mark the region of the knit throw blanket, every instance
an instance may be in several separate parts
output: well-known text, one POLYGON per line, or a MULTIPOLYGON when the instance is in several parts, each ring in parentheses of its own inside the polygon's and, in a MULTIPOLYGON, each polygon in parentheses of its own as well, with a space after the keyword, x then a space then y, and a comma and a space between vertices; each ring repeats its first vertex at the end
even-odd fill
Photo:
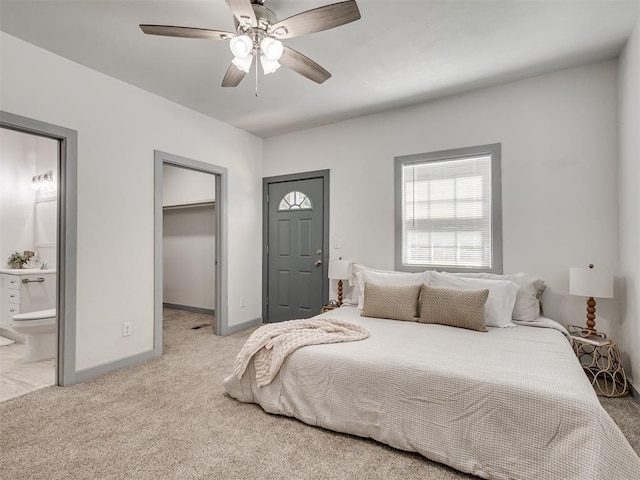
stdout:
POLYGON ((293 320, 264 325, 253 332, 239 353, 233 365, 233 370, 238 379, 242 377, 251 359, 254 358, 257 386, 261 387, 270 384, 279 371, 282 364, 288 355, 302 346, 363 340, 369 336, 369 332, 365 328, 345 321, 329 319, 308 319, 304 320, 293 320))

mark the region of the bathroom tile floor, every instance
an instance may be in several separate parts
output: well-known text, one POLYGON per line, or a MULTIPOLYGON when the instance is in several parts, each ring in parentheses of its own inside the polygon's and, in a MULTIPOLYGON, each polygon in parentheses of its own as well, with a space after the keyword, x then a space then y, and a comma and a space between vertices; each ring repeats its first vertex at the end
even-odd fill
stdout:
POLYGON ((9 345, 0 347, 0 402, 22 395, 41 388, 55 384, 55 360, 50 360, 34 363, 25 364, 21 362, 26 345, 18 342, 9 345))

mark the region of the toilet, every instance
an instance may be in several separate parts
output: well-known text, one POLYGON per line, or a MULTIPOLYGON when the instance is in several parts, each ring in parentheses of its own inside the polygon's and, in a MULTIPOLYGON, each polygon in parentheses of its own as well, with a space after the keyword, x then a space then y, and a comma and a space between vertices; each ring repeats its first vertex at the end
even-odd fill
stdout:
POLYGON ((26 336, 26 350, 23 359, 23 363, 29 363, 52 359, 56 356, 56 309, 43 310, 14 315, 10 323, 10 327, 16 332, 26 336))

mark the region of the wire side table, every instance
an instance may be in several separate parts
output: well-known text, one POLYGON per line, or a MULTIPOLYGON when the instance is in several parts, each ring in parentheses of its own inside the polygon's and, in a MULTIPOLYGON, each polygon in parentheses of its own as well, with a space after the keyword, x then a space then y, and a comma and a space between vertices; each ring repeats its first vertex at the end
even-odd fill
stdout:
POLYGON ((597 394, 606 397, 618 397, 626 395, 628 391, 628 386, 625 372, 620 359, 620 355, 615 342, 606 338, 605 334, 599 332, 595 335, 591 334, 587 335, 580 327, 574 327, 570 326, 569 331, 572 338, 573 349, 585 372, 597 394))

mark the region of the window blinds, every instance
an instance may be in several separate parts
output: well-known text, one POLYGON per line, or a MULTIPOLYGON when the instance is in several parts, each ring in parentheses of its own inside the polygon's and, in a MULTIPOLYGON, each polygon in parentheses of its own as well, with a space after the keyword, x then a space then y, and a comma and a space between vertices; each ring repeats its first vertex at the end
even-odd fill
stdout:
POLYGON ((491 182, 491 154, 472 157, 404 164, 402 168, 403 201, 402 206, 402 264, 432 267, 453 267, 487 269, 492 267, 491 182))

